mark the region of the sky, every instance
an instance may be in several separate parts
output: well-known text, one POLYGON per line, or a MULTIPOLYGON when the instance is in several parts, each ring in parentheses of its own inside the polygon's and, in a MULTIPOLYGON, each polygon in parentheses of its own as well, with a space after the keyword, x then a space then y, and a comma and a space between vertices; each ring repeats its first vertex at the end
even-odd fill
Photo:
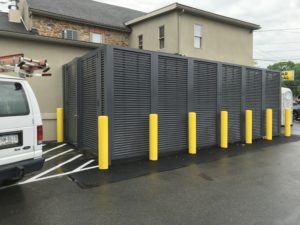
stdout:
MULTIPOLYGON (((177 0, 177 2, 204 10, 230 17, 254 23, 259 25, 263 28, 260 31, 254 32, 254 49, 253 58, 256 59, 257 66, 264 67, 279 61, 291 60, 296 62, 300 62, 300 0, 215 0, 177 0)), ((146 12, 149 12, 175 2, 176 0, 146 0, 142 1, 132 0, 98 0, 101 2, 121 6, 146 12)), ((7 7, 5 4, 1 4, 4 0, 0 0, 0 11, 7 7)))

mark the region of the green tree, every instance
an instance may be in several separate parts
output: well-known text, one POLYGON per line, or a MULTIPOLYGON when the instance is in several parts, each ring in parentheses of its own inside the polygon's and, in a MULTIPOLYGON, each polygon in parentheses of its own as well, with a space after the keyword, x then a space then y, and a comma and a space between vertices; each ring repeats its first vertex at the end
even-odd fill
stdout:
POLYGON ((282 83, 282 87, 286 87, 291 89, 293 93, 294 96, 300 97, 300 63, 295 63, 291 61, 287 61, 289 62, 279 62, 268 66, 268 69, 280 71, 289 70, 294 70, 295 72, 295 80, 293 81, 283 81, 282 83))

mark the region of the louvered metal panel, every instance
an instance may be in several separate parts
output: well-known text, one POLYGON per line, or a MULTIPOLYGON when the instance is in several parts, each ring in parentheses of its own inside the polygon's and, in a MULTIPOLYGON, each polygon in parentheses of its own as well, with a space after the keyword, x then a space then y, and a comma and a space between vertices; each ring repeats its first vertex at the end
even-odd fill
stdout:
POLYGON ((187 77, 188 65, 186 59, 164 56, 159 56, 158 63, 158 106, 159 128, 159 152, 166 152, 186 150, 187 148, 187 120, 188 116, 187 111, 187 77))
POLYGON ((193 98, 193 108, 197 115, 197 147, 203 147, 217 145, 217 63, 211 63, 198 61, 194 61, 194 84, 193 91, 194 89, 193 98))
POLYGON ((281 112, 280 105, 281 92, 280 81, 280 74, 277 72, 266 71, 266 78, 265 99, 265 107, 267 108, 271 108, 273 111, 273 124, 272 128, 273 132, 273 136, 278 136, 281 122, 280 124, 280 110, 281 112))
POLYGON ((80 82, 80 113, 79 117, 80 129, 80 147, 86 149, 90 149, 92 152, 97 153, 97 118, 98 114, 97 103, 97 80, 96 78, 98 69, 96 68, 100 66, 97 59, 99 56, 99 52, 96 51, 81 59, 81 72, 79 80, 80 82))
POLYGON ((246 92, 245 101, 245 109, 248 110, 246 109, 252 110, 253 116, 253 134, 253 139, 258 139, 262 137, 263 136, 261 132, 262 130, 262 71, 257 69, 247 69, 246 72, 246 89, 245 94, 246 92))
POLYGON ((149 116, 151 108, 151 56, 149 53, 145 53, 130 51, 119 49, 114 49, 113 55, 114 63, 113 65, 114 75, 113 81, 114 85, 113 119, 114 117, 113 138, 113 159, 130 157, 148 154, 149 138, 149 116))
POLYGON ((67 107, 68 95, 67 95, 69 87, 68 80, 69 66, 70 65, 66 64, 63 67, 63 99, 64 117, 64 123, 65 127, 64 132, 64 140, 65 142, 69 142, 68 137, 68 125, 69 119, 67 113, 67 107))
POLYGON ((241 67, 229 65, 223 65, 222 70, 222 110, 228 111, 228 139, 229 143, 232 143, 241 141, 241 100, 242 82, 241 84, 242 78, 242 71, 241 67))
POLYGON ((77 95, 78 97, 77 90, 77 59, 76 59, 71 62, 65 66, 65 72, 64 76, 65 82, 65 88, 64 111, 65 119, 64 117, 65 125, 65 141, 74 145, 77 146, 77 95))
POLYGON ((104 49, 101 49, 101 51, 99 51, 100 57, 100 66, 101 64, 100 72, 101 72, 99 76, 100 76, 100 96, 99 96, 101 104, 100 105, 100 115, 104 115, 105 114, 105 110, 104 108, 105 104, 104 99, 105 91, 104 74, 104 61, 105 57, 104 53, 104 49))
MULTIPOLYGON (((76 101, 73 95, 77 95, 78 127, 78 144, 80 148, 89 149, 97 155, 97 116, 102 115, 109 115, 109 142, 110 160, 143 155, 148 155, 149 145, 149 113, 158 113, 159 123, 159 153, 186 151, 188 147, 188 109, 197 112, 197 147, 209 146, 218 144, 217 133, 220 127, 217 111, 224 110, 229 111, 229 143, 239 142, 244 135, 244 120, 242 116, 244 109, 253 109, 253 138, 259 138, 264 135, 264 108, 273 108, 273 134, 278 136, 280 123, 280 75, 276 72, 267 71, 265 76, 263 70, 219 63, 171 55, 111 46, 105 46, 84 56, 78 60, 77 81, 64 78, 64 89, 65 108, 67 115, 66 130, 76 130, 75 125, 70 119, 69 115, 75 115, 76 101), (77 82, 77 94, 74 90, 77 82)), ((75 70, 70 64, 65 66, 65 74, 75 74, 75 70)), ((72 143, 72 138, 67 137, 68 141, 72 143)))

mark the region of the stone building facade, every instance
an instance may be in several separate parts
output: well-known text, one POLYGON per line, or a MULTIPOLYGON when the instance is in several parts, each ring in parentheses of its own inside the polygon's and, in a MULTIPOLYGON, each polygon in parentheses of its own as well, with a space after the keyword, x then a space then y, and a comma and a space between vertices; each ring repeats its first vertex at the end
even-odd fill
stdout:
POLYGON ((31 18, 32 23, 32 27, 36 29, 39 35, 44 36, 59 38, 63 38, 63 33, 65 29, 70 29, 79 31, 79 40, 82 41, 90 42, 90 38, 91 32, 94 33, 102 34, 104 38, 104 44, 108 44, 121 46, 126 47, 129 45, 129 33, 120 31, 116 31, 111 29, 103 28, 92 26, 85 25, 68 21, 34 15, 32 15, 31 18))

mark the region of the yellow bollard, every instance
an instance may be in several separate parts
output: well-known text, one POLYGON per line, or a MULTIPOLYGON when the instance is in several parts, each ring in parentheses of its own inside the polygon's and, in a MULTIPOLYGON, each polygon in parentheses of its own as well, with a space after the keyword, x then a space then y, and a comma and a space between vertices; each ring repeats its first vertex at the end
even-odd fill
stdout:
POLYGON ((266 140, 272 140, 272 117, 273 117, 272 113, 272 109, 266 109, 266 140))
POLYGON ((197 153, 196 144, 196 138, 197 140, 196 133, 196 113, 194 112, 190 112, 189 115, 188 125, 189 127, 189 154, 195 154, 197 153))
POLYGON ((225 149, 228 148, 228 112, 226 111, 221 111, 221 133, 220 138, 221 136, 221 142, 220 147, 225 149))
POLYGON ((108 116, 99 116, 98 119, 98 165, 100 170, 107 170, 109 167, 109 160, 108 138, 108 116))
POLYGON ((291 110, 290 108, 286 108, 285 111, 285 137, 290 137, 291 135, 291 110))
POLYGON ((149 160, 153 161, 157 161, 158 159, 158 115, 156 114, 150 114, 149 119, 149 160))
POLYGON ((57 143, 62 143, 64 139, 64 134, 63 136, 64 131, 63 122, 63 108, 57 108, 57 143))
POLYGON ((252 144, 252 110, 246 110, 245 114, 246 120, 246 130, 245 128, 246 133, 245 138, 246 136, 246 144, 252 144))

